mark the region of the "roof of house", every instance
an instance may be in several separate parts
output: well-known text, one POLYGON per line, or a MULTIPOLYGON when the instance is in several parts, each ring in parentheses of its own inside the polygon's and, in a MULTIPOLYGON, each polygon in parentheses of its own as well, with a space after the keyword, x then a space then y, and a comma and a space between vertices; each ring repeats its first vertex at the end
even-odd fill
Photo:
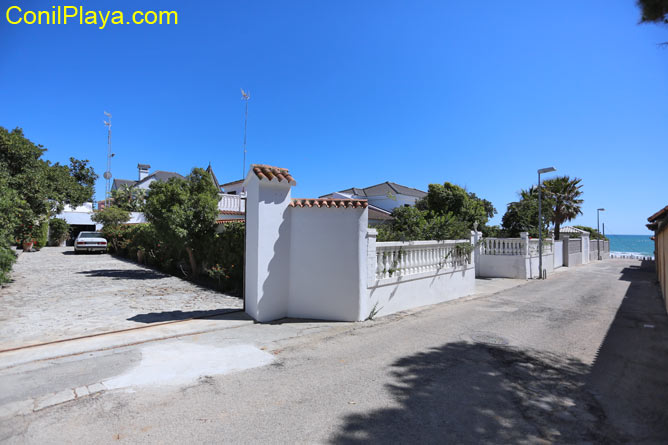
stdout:
POLYGON ((291 176, 288 169, 266 165, 260 164, 251 164, 251 171, 261 180, 266 180, 271 181, 275 179, 279 182, 285 181, 294 186, 296 183, 295 179, 291 176))
POLYGON ((162 171, 158 170, 139 181, 137 181, 135 185, 138 185, 145 182, 149 181, 150 179, 154 179, 160 181, 166 181, 170 179, 175 177, 181 179, 185 179, 185 177, 178 173, 174 172, 162 171))
MULTIPOLYGON (((399 194, 420 198, 426 197, 427 193, 417 189, 408 187, 392 182, 388 181, 364 188, 357 188, 353 187, 348 189, 342 190, 337 193, 343 193, 361 197, 380 196, 394 195, 399 194)), ((331 194, 320 196, 323 198, 331 196, 331 194)))
POLYGON ((368 219, 373 220, 379 220, 386 221, 395 219, 391 216, 391 212, 372 205, 368 205, 368 219))
POLYGON ((221 188, 226 188, 224 187, 229 186, 243 183, 244 181, 244 179, 241 179, 239 180, 226 183, 220 185, 221 188))
POLYGON ((221 189, 221 187, 212 169, 211 164, 209 164, 206 170, 211 176, 215 186, 216 186, 216 188, 219 192, 221 189))
POLYGON ((134 186, 136 182, 137 181, 122 179, 114 179, 112 184, 112 188, 119 188, 123 186, 123 185, 134 186))
POLYGON ((113 183, 112 188, 119 188, 124 185, 128 185, 130 187, 134 187, 138 185, 146 182, 152 179, 160 181, 166 181, 172 177, 176 177, 181 179, 185 179, 180 173, 163 171, 158 170, 142 179, 138 181, 123 179, 114 179, 113 183))
POLYGON ((649 217, 648 220, 651 223, 657 221, 657 220, 663 218, 667 213, 668 215, 668 206, 665 206, 665 207, 661 209, 649 217))
POLYGON ((578 233, 576 234, 584 233, 588 233, 590 232, 570 226, 564 226, 560 228, 560 233, 578 233))

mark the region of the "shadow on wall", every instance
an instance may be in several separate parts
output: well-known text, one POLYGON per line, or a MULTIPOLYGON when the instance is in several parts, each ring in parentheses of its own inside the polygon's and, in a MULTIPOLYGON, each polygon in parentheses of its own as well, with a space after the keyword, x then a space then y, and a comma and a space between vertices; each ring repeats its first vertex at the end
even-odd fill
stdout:
POLYGON ((403 442, 500 443, 547 442, 568 443, 590 442, 594 443, 627 442, 668 443, 668 372, 668 318, 662 305, 652 273, 645 268, 624 269, 621 278, 632 282, 592 366, 575 359, 535 350, 523 351, 512 347, 489 344, 461 342, 451 343, 399 359, 389 369, 396 381, 386 388, 399 405, 345 417, 340 431, 331 439, 331 443, 403 442))
POLYGON ((654 261, 641 261, 638 266, 631 266, 623 270, 619 279, 630 282, 629 287, 604 340, 588 379, 588 385, 597 395, 611 421, 633 437, 635 442, 642 441, 649 443, 668 443, 668 318, 656 279, 654 261))
MULTIPOLYGON (((267 275, 262 288, 262 295, 267 296, 258 301, 257 314, 264 319, 268 316, 271 318, 284 318, 288 309, 289 277, 290 224, 288 211, 290 210, 287 206, 281 215, 282 221, 279 227, 278 238, 272 246, 259 246, 261 252, 264 247, 270 248, 272 253, 272 257, 267 267, 267 275)), ((271 194, 270 199, 265 197, 261 200, 261 204, 273 204, 285 202, 289 189, 284 190, 279 190, 271 194)))

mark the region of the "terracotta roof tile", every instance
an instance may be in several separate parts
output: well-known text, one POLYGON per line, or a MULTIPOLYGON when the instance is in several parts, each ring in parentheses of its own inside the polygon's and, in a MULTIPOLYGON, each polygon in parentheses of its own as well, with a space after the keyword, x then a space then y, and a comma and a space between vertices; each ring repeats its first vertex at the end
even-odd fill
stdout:
POLYGON ((667 213, 668 213, 668 206, 666 206, 648 218, 649 223, 650 222, 654 222, 658 219, 662 217, 667 213))
POLYGON ((275 177, 279 182, 286 181, 291 185, 296 185, 296 181, 294 179, 289 173, 288 169, 258 164, 251 165, 251 169, 260 180, 265 180, 272 181, 275 177))
POLYGON ((310 199, 294 198, 289 205, 293 207, 309 208, 313 207, 322 208, 320 207, 331 208, 367 208, 368 204, 368 200, 358 199, 346 199, 324 198, 310 199))
POLYGON ((238 222, 245 223, 245 220, 243 219, 219 219, 217 220, 216 220, 215 224, 221 224, 233 222, 238 222))
POLYGON ((226 215, 244 215, 244 212, 240 211, 222 210, 221 211, 220 209, 219 214, 226 215))

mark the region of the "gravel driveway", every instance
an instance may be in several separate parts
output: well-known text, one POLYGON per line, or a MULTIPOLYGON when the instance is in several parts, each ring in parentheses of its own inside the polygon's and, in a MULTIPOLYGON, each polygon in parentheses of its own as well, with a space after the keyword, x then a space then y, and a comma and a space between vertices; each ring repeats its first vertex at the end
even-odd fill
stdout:
POLYGON ((71 247, 47 247, 38 252, 20 254, 12 274, 13 282, 0 290, 0 350, 22 346, 148 325, 153 323, 184 319, 242 308, 243 303, 241 299, 198 286, 190 282, 158 272, 107 254, 74 255, 71 247))

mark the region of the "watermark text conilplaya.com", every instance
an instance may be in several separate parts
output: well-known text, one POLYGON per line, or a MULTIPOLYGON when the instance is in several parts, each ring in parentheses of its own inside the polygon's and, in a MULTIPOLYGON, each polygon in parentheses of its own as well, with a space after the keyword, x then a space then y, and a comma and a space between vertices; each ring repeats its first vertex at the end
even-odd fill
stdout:
POLYGON ((8 23, 14 25, 65 25, 70 24, 93 25, 103 30, 109 25, 128 25, 132 24, 141 25, 167 25, 178 24, 178 11, 142 11, 138 10, 128 13, 116 10, 87 10, 83 6, 63 5, 55 5, 48 9, 37 10, 17 5, 11 5, 5 9, 5 18, 8 23))

